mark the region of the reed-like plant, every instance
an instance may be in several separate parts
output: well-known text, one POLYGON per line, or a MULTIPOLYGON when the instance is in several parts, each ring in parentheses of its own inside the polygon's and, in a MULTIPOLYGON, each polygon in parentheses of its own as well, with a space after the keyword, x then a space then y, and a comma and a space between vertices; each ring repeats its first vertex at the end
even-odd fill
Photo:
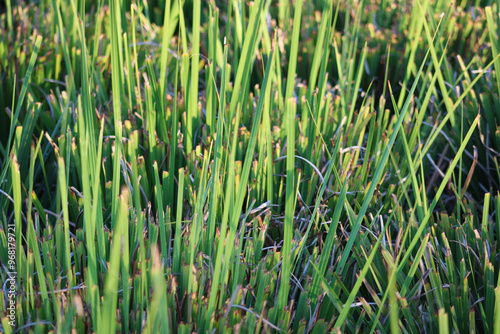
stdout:
POLYGON ((500 169, 500 104, 499 1, 463 2, 418 0, 407 2, 373 1, 181 1, 30 1, 20 4, 7 0, 0 12, 0 266, 0 328, 3 333, 132 332, 158 333, 267 332, 319 333, 328 332, 500 332, 500 169), (13 299, 16 312, 7 310, 13 299))

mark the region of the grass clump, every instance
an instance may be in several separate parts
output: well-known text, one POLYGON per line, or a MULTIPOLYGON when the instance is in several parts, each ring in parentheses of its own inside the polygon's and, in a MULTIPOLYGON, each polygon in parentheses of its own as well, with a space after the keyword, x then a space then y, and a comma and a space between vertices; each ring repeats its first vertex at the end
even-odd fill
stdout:
POLYGON ((45 1, 14 3, 8 0, 0 15, 0 210, 0 280, 0 322, 3 333, 26 332, 258 332, 497 332, 500 327, 499 289, 500 177, 499 167, 500 79, 498 2, 479 1, 475 3, 425 0, 400 3, 385 1, 187 1, 45 1))

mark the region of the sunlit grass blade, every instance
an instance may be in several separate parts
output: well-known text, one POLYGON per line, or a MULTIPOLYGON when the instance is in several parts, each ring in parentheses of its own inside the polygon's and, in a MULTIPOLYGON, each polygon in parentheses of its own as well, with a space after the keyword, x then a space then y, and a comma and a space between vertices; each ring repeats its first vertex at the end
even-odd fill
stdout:
POLYGON ((286 183, 285 206, 285 214, 283 238, 283 258, 282 262, 280 286, 278 294, 277 309, 277 315, 275 319, 281 319, 284 309, 288 302, 290 274, 292 265, 291 249, 293 241, 294 219, 296 197, 295 186, 295 123, 296 101, 293 97, 287 100, 286 109, 287 148, 287 174, 286 183))
POLYGON ((117 323, 116 320, 117 299, 119 278, 121 253, 127 249, 124 245, 129 243, 127 231, 128 227, 128 208, 129 196, 127 188, 123 187, 120 199, 120 208, 115 227, 113 231, 113 240, 111 248, 108 272, 106 276, 106 280, 104 288, 104 299, 102 308, 103 312, 99 326, 99 331, 103 333, 110 333, 115 332, 117 323))
POLYGON ((65 258, 66 274, 68 278, 70 290, 74 285, 73 276, 71 268, 71 262, 70 255, 71 251, 70 244, 70 235, 68 203, 67 187, 66 178, 66 172, 64 160, 61 156, 58 159, 58 167, 59 183, 63 213, 64 230, 65 246, 65 258))
POLYGON ((187 108, 187 120, 186 124, 187 130, 185 135, 187 152, 191 152, 196 141, 195 134, 197 128, 199 124, 198 97, 198 87, 199 83, 198 80, 199 76, 200 42, 200 26, 201 4, 199 0, 194 0, 193 7, 193 25, 191 59, 191 67, 189 101, 187 108))

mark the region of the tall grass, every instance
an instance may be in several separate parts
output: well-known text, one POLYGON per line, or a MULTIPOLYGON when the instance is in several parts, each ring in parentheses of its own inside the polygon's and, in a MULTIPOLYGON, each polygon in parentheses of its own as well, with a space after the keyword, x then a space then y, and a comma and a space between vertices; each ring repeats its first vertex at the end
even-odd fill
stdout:
POLYGON ((25 332, 247 332, 499 332, 499 313, 500 153, 499 9, 498 2, 415 1, 411 2, 368 1, 209 1, 43 1, 15 4, 8 0, 0 16, 0 171, 0 281, 0 310, 8 310, 9 244, 16 247, 16 325, 11 325, 8 311, 0 311, 0 327, 4 333, 25 332))

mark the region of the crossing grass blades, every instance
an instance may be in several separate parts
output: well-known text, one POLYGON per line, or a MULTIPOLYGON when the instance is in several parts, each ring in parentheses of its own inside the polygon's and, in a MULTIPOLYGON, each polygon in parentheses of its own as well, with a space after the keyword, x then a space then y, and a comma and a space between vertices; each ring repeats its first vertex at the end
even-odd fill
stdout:
POLYGON ((0 15, 0 281, 0 328, 3 333, 116 333, 180 333, 269 332, 316 333, 333 332, 399 333, 498 332, 500 328, 500 233, 500 114, 499 1, 422 0, 395 2, 381 0, 313 1, 212 1, 46 0, 17 2, 6 0, 0 15), (14 323, 9 310, 9 296, 15 299, 14 323), (16 295, 9 294, 13 276, 16 295), (15 261, 16 276, 7 268, 15 261))

